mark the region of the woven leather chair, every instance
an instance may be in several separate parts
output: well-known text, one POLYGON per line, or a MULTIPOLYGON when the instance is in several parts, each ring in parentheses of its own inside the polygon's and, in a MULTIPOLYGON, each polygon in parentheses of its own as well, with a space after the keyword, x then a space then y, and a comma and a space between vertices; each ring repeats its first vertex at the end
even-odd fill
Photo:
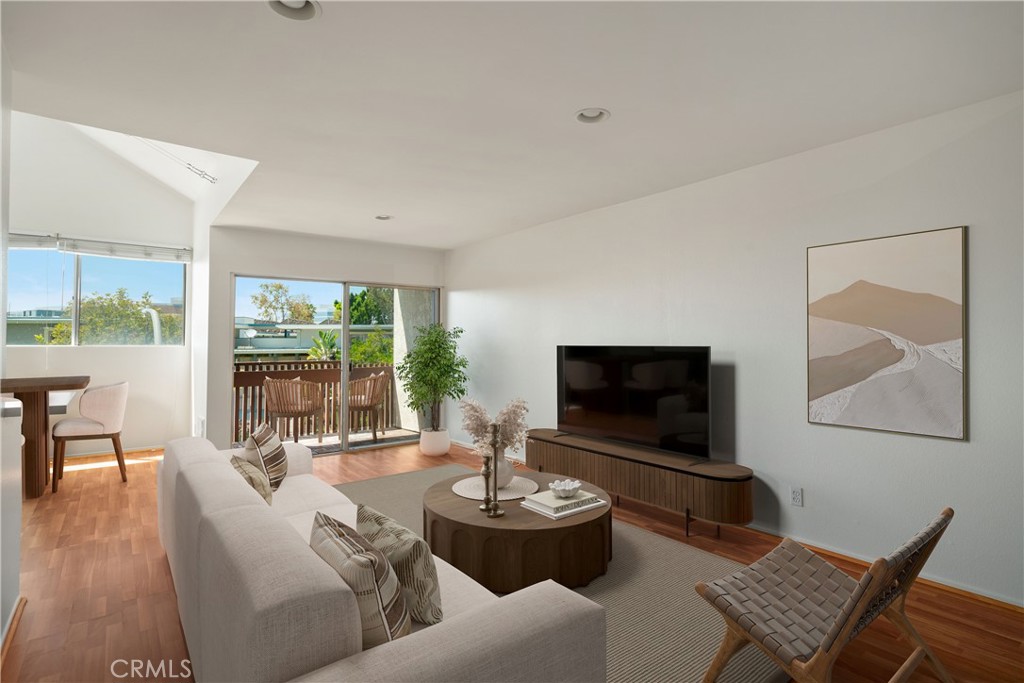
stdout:
POLYGON ((382 410, 387 388, 390 382, 390 376, 385 370, 380 373, 354 380, 349 382, 348 403, 348 408, 351 414, 364 413, 369 414, 374 443, 378 441, 377 433, 378 417, 382 410))
POLYGON ((73 440, 111 439, 114 449, 122 481, 127 482, 125 461, 120 438, 126 407, 129 386, 126 381, 116 384, 87 388, 82 394, 78 404, 81 417, 66 418, 55 425, 52 434, 54 444, 53 469, 51 482, 52 492, 57 493, 59 481, 63 476, 66 447, 66 442, 73 440))
POLYGON ((931 524, 888 557, 877 559, 858 581, 791 539, 786 539, 765 557, 729 576, 709 583, 697 583, 696 591, 719 610, 726 622, 727 631, 719 650, 704 678, 705 683, 714 682, 733 654, 753 642, 799 683, 830 681, 832 668, 843 647, 880 615, 887 617, 917 647, 889 682, 903 681, 926 656, 941 680, 952 683, 952 678, 905 615, 906 595, 953 516, 953 510, 947 507, 931 524))
POLYGON ((323 437, 324 407, 322 394, 318 383, 295 379, 272 379, 268 378, 263 381, 268 420, 272 422, 280 418, 293 419, 293 440, 298 443, 298 418, 313 417, 318 436, 318 441, 322 444, 323 437))

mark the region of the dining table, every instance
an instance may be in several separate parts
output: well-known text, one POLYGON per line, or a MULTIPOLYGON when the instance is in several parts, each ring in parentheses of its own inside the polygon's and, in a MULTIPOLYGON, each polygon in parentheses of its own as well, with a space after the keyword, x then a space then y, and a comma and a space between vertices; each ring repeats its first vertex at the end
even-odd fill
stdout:
POLYGON ((25 498, 39 498, 45 490, 49 479, 49 416, 51 412, 65 412, 75 390, 86 388, 90 381, 90 376, 61 376, 57 377, 29 377, 15 378, 9 377, 0 379, 0 393, 11 393, 22 405, 23 464, 22 473, 25 498), (57 392, 72 392, 60 394, 56 405, 51 406, 51 391, 57 399, 57 392))

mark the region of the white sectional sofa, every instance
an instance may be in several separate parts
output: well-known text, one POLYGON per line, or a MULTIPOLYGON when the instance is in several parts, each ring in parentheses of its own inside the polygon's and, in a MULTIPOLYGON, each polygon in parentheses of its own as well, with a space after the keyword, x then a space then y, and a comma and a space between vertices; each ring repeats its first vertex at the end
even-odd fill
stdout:
POLYGON ((319 510, 355 528, 357 504, 313 475, 310 449, 298 444, 287 443, 288 473, 269 506, 230 465, 230 457, 242 451, 219 451, 205 438, 181 438, 168 444, 158 472, 159 534, 169 560, 192 668, 197 682, 332 681, 605 681, 606 665, 604 608, 549 580, 500 598, 436 556, 444 616, 442 623, 425 627, 396 640, 362 652, 361 627, 353 592, 308 545, 314 515, 319 510))

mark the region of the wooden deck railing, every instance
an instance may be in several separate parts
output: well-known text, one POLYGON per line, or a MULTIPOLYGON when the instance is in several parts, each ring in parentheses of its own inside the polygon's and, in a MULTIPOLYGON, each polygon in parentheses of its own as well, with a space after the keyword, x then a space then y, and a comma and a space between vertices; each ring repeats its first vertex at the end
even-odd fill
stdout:
MULTIPOLYGON (((317 383, 320 387, 325 408, 324 433, 340 433, 342 398, 340 378, 341 361, 292 360, 288 361, 248 361, 235 363, 232 398, 235 418, 232 440, 241 443, 254 429, 267 420, 265 397, 263 389, 263 379, 300 379, 317 383)), ((350 381, 386 370, 391 378, 384 400, 383 413, 379 426, 385 428, 398 426, 393 367, 389 365, 373 366, 354 366, 349 374, 350 381)), ((349 433, 370 429, 369 415, 365 413, 349 413, 349 433)), ((299 437, 315 436, 316 422, 311 418, 298 419, 299 437)), ((283 431, 280 436, 284 439, 292 437, 292 420, 282 420, 283 431)))

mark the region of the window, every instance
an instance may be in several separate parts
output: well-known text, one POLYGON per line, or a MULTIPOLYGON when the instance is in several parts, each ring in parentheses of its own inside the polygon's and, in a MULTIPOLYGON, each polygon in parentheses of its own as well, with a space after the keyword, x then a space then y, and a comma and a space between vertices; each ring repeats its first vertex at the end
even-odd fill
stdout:
POLYGON ((11 235, 12 246, 8 254, 8 344, 37 345, 184 345, 185 263, 189 250, 147 247, 33 236, 11 235))
POLYGON ((7 343, 11 345, 33 345, 49 339, 53 344, 70 343, 70 335, 65 342, 63 335, 54 336, 55 330, 72 324, 71 308, 74 289, 74 255, 60 252, 54 249, 13 248, 8 251, 7 298, 7 343))

